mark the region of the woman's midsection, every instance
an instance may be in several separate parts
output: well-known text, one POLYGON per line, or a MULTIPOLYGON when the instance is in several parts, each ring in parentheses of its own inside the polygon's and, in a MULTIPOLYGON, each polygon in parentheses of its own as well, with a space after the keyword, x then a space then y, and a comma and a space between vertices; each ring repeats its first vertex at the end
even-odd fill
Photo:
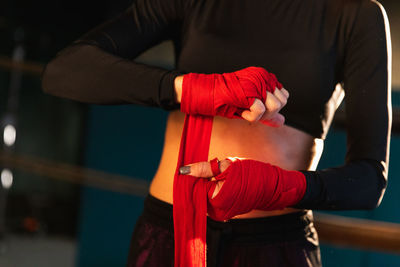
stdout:
MULTIPOLYGON (((309 169, 313 161, 318 160, 320 153, 316 153, 316 142, 313 137, 303 132, 288 126, 284 126, 277 128, 273 128, 259 123, 251 123, 244 120, 236 119, 228 119, 220 117, 215 117, 214 119, 209 151, 209 159, 216 157, 223 159, 227 157, 237 157, 250 158, 256 160, 273 164, 288 170, 292 170, 309 169)), ((150 187, 150 193, 155 197, 168 203, 172 203, 173 195, 173 183, 177 162, 180 142, 184 119, 184 114, 178 111, 172 112, 168 119, 165 137, 164 147, 159 167, 153 180, 150 187)), ((249 213, 238 216, 236 218, 244 218, 272 216, 292 212, 296 209, 288 209, 273 211, 263 211, 255 210, 249 213)))

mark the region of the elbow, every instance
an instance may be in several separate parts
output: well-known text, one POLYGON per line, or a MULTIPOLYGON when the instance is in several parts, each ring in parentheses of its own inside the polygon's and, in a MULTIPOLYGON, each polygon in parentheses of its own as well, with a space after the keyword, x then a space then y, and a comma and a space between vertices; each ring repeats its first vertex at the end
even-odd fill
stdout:
POLYGON ((41 87, 43 92, 47 94, 53 94, 52 89, 54 85, 52 85, 51 81, 54 80, 52 76, 51 78, 52 72, 50 72, 50 66, 48 66, 52 63, 50 62, 46 64, 41 75, 41 87))
POLYGON ((43 92, 51 95, 66 98, 75 99, 80 89, 78 83, 74 81, 81 79, 85 74, 80 74, 79 59, 83 57, 81 52, 81 47, 77 45, 73 45, 62 50, 46 65, 42 73, 41 78, 41 87, 43 92))
POLYGON ((375 187, 371 189, 369 200, 366 204, 365 209, 368 210, 372 210, 379 207, 382 201, 387 185, 387 180, 386 176, 381 173, 376 176, 376 182, 374 186, 375 187))
POLYGON ((66 76, 64 71, 62 70, 62 66, 61 66, 57 63, 57 59, 54 59, 48 63, 45 67, 42 73, 41 78, 41 86, 42 90, 44 93, 56 96, 62 96, 62 89, 64 85, 65 87, 66 81, 64 81, 64 80, 66 76))
POLYGON ((372 197, 371 195, 371 199, 364 208, 366 210, 371 210, 375 209, 379 207, 381 203, 385 190, 384 189, 380 191, 375 193, 372 197))

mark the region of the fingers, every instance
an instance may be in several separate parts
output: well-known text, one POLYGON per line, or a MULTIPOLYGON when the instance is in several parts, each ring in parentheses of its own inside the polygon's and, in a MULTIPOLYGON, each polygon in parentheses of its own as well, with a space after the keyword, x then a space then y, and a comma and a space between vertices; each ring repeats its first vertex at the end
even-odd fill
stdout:
MULTIPOLYGON (((203 178, 209 178, 213 177, 213 174, 210 162, 206 161, 208 162, 199 162, 187 165, 180 168, 180 174, 190 175, 193 176, 203 178)), ((219 167, 221 172, 225 171, 230 165, 231 161, 227 159, 226 159, 219 161, 219 167)))
POLYGON ((248 110, 243 111, 241 116, 246 120, 252 122, 254 122, 260 120, 263 115, 264 114, 266 109, 264 104, 263 104, 261 100, 256 98, 253 103, 248 110))
MULTIPOLYGON (((183 174, 189 175, 201 178, 209 178, 213 177, 213 174, 210 162, 206 161, 208 162, 200 162, 191 164, 180 168, 180 173, 183 174)), ((224 172, 230 165, 233 162, 229 159, 224 159, 219 162, 219 164, 220 172, 224 172)), ((214 190, 211 198, 213 198, 218 194, 222 187, 224 183, 224 181, 217 181, 213 178, 215 182, 214 181, 215 185, 214 190)))
POLYGON ((283 108, 286 105, 287 101, 287 100, 289 96, 288 93, 289 95, 288 91, 283 88, 280 90, 275 90, 273 95, 280 101, 281 107, 279 108, 283 108), (285 90, 286 92, 281 91, 281 90, 285 90))
POLYGON ((283 115, 279 113, 282 108, 287 104, 287 100, 289 96, 289 92, 285 89, 283 88, 279 90, 275 90, 273 94, 269 92, 267 92, 267 96, 265 104, 266 108, 266 112, 263 115, 260 120, 263 124, 274 127, 279 127, 283 125, 285 121, 285 119, 283 115))
MULTIPOLYGON (((271 118, 282 109, 282 104, 278 97, 277 97, 273 94, 269 92, 267 92, 267 96, 265 104, 267 110, 263 116, 263 119, 267 119, 271 118)), ((280 90, 276 90, 274 91, 278 91, 280 90)))
MULTIPOLYGON (((275 120, 273 119, 277 117, 278 112, 282 109, 283 105, 283 104, 279 98, 273 94, 269 92, 267 92, 267 97, 265 105, 266 105, 266 111, 260 119, 260 121, 275 120)), ((282 95, 279 95, 279 97, 282 97, 282 95)))
POLYGON ((283 126, 285 119, 283 115, 279 114, 279 111, 286 105, 289 96, 289 92, 284 88, 281 89, 276 89, 273 93, 267 92, 266 102, 262 103, 260 99, 255 99, 254 103, 249 109, 242 112, 242 118, 250 122, 255 122, 259 121, 264 124, 275 127, 283 126))
POLYGON ((289 97, 289 92, 284 88, 280 89, 279 91, 285 95, 286 99, 290 98, 289 97))
MULTIPOLYGON (((198 162, 181 167, 179 171, 180 171, 181 174, 189 175, 201 178, 211 178, 213 177, 212 170, 210 162, 198 162)), ((224 172, 230 165, 230 164, 235 161, 239 159, 237 158, 226 158, 228 159, 221 160, 219 163, 220 172, 224 172)), ((214 186, 215 184, 214 190, 212 194, 211 199, 215 197, 218 194, 222 187, 225 181, 223 180, 215 180, 214 178, 210 181, 214 181, 214 186)))

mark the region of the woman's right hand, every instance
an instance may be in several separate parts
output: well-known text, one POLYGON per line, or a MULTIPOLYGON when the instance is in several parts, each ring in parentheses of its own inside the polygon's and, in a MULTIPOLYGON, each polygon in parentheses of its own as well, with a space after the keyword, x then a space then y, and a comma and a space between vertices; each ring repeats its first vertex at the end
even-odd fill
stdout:
MULTIPOLYGON (((264 124, 274 127, 278 127, 283 125, 285 120, 284 116, 278 112, 286 105, 289 94, 287 90, 281 86, 273 74, 270 74, 262 68, 258 67, 251 67, 237 72, 241 74, 249 69, 251 74, 263 77, 261 82, 254 84, 246 81, 246 77, 241 79, 245 81, 243 86, 248 88, 242 88, 243 92, 239 91, 238 94, 245 92, 253 93, 254 102, 246 109, 241 108, 242 111, 240 115, 242 118, 250 122, 255 122, 259 121, 264 124), (258 86, 263 88, 256 88, 265 90, 265 101, 260 100, 261 96, 257 95, 251 91, 253 88, 258 86), (275 90, 271 90, 271 85, 275 86, 275 90), (279 84, 281 88, 278 88, 279 84), (258 75, 260 73, 263 75, 258 75)), ((181 103, 182 99, 182 93, 184 76, 179 76, 175 78, 175 90, 176 102, 181 103)), ((203 75, 203 77, 209 78, 211 75, 203 75)), ((225 81, 221 84, 226 87, 225 81)), ((232 83, 235 87, 238 84, 232 83)), ((205 115, 215 115, 213 114, 202 114, 205 115)), ((192 88, 187 88, 184 90, 189 90, 192 88)), ((190 97, 198 97, 194 95, 190 97)), ((231 114, 226 117, 233 116, 231 114)), ((193 92, 199 92, 197 90, 193 92)), ((209 103, 212 100, 208 100, 209 103)), ((231 103, 227 105, 233 105, 231 103)))

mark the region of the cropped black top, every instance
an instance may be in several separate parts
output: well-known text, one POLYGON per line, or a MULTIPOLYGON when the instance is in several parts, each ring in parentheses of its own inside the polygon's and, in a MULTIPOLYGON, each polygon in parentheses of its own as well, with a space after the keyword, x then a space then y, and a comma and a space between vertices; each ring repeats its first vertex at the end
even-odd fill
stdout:
POLYGON ((390 43, 389 28, 385 12, 378 2, 367 0, 249 0, 244 1, 226 0, 137 0, 124 12, 117 17, 97 27, 60 52, 47 66, 43 75, 43 89, 48 93, 85 102, 100 104, 119 104, 134 103, 172 109, 179 107, 174 101, 174 80, 177 75, 190 72, 207 73, 217 73, 230 72, 250 66, 261 66, 274 73, 291 95, 282 113, 286 118, 286 123, 318 138, 325 138, 335 111, 345 92, 348 145, 346 165, 333 169, 318 171, 304 171, 307 181, 307 193, 298 207, 327 209, 374 208, 379 202, 386 186, 388 150, 391 120, 390 89, 390 43), (173 40, 176 54, 176 70, 171 71, 133 62, 139 54, 165 40, 173 40))

